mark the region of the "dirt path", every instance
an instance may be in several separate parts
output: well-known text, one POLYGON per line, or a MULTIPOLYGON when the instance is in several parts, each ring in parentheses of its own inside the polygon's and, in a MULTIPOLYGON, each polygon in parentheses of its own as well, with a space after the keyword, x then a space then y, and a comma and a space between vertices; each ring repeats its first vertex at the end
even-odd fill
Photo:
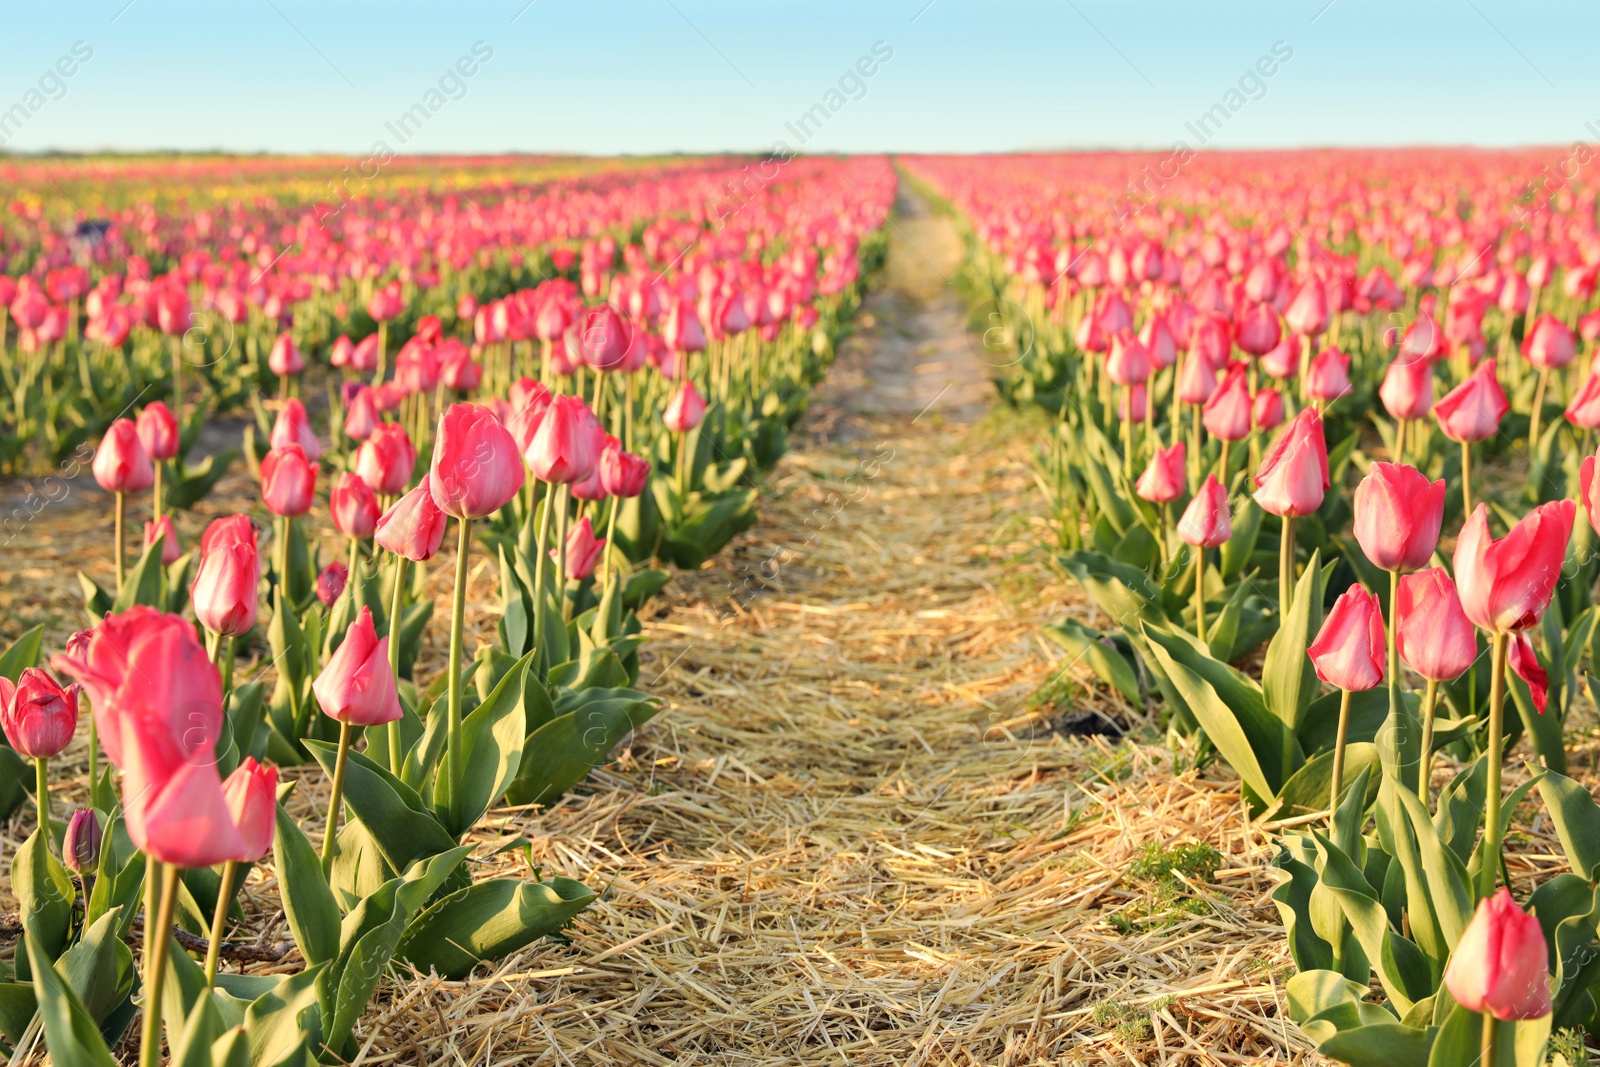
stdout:
POLYGON ((962 309, 944 282, 960 258, 950 223, 903 197, 884 283, 864 308, 865 330, 842 355, 807 424, 811 439, 780 464, 756 530, 706 570, 676 579, 649 622, 644 684, 670 705, 614 763, 548 813, 509 812, 489 834, 524 832, 535 838, 535 863, 610 889, 561 946, 539 945, 466 982, 406 984, 363 1029, 401 1062, 600 1064, 973 1064, 1215 1062, 1197 1050, 1229 1049, 1231 1063, 1289 1059, 1276 1009, 1283 962, 1261 922, 1272 923, 1262 845, 1247 833, 1236 786, 1178 773, 1167 750, 1054 732, 1055 707, 1033 699, 1062 673, 1036 628, 1082 606, 1036 554, 1040 521, 1028 461, 1033 431, 1014 413, 991 413, 981 364, 964 339, 962 309), (1128 874, 1142 848, 1188 840, 1218 842, 1221 871, 1193 898, 1128 874))

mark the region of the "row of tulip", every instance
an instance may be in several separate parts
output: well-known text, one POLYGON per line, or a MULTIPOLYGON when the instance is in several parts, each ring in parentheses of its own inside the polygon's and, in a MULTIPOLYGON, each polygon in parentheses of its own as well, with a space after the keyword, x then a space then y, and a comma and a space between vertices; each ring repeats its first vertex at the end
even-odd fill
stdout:
POLYGON ((1128 157, 1021 157, 1007 161, 928 158, 910 164, 969 226, 968 285, 1005 329, 998 385, 1009 400, 1038 403, 1057 416, 1040 460, 1065 567, 1113 624, 1104 632, 1069 619, 1050 634, 1136 707, 1156 697, 1169 731, 1194 735, 1236 770, 1247 805, 1278 838, 1275 895, 1298 974, 1287 985, 1287 1011, 1326 1056, 1352 1065, 1543 1064, 1552 1027, 1600 1032, 1591 963, 1600 944, 1600 807, 1567 771, 1563 734, 1595 632, 1593 547, 1600 523, 1593 449, 1600 381, 1575 357, 1600 331, 1594 296, 1600 249, 1593 193, 1568 192, 1528 211, 1529 155, 1395 152, 1204 156, 1150 198, 1125 191, 1128 157), (1539 880, 1513 876, 1502 852, 1512 815, 1536 788, 1571 869, 1539 880), (1515 789, 1507 789, 1503 762, 1525 736, 1531 762, 1515 789), (1434 772, 1440 751, 1460 767, 1442 784, 1434 772), (1565 391, 1564 418, 1544 419, 1556 391, 1565 391))
POLYGON ((246 511, 213 520, 188 554, 165 468, 181 464, 190 397, 179 373, 145 383, 169 392, 108 426, 91 463, 96 482, 113 497, 114 583, 79 575, 94 628, 74 636, 44 671, 38 630, 0 660, 16 691, 0 695, 12 774, 0 783, 20 799, 30 759, 40 825, 12 861, 25 936, 12 981, 0 984, 0 1031, 15 1046, 40 1029, 56 1062, 112 1063, 109 1049, 141 1011, 140 1063, 160 1063, 163 1038, 174 1062, 272 1065, 350 1059, 360 1013, 385 974, 403 966, 454 978, 558 930, 596 898, 581 882, 558 876, 472 878, 472 830, 495 803, 547 804, 581 781, 660 706, 637 688, 641 626, 633 611, 668 579, 653 559, 695 568, 753 519, 759 472, 777 459, 883 251, 880 224, 894 187, 884 160, 796 162, 733 219, 716 219, 699 200, 691 217, 651 221, 676 244, 584 244, 580 285, 561 277, 508 293, 460 294, 451 316, 416 315, 404 283, 375 287, 368 306, 378 324, 415 323, 390 362, 386 329, 318 348, 279 338, 265 364, 274 381, 241 445, 258 478, 271 540, 246 511), (229 974, 218 965, 225 933, 243 918, 237 893, 268 856, 302 967, 284 974, 229 974), (86 699, 91 805, 63 821, 52 814, 48 764, 73 738, 86 699), (433 605, 426 569, 453 533, 455 553, 448 645, 426 685, 418 666, 433 605), (331 786, 318 846, 285 807, 279 767, 317 764, 331 786), (485 552, 499 567, 492 638, 471 654, 470 565, 485 552), (125 945, 142 898, 145 923, 139 962, 125 945), (149 515, 136 559, 123 552, 147 498, 149 515), (319 513, 339 536, 325 565, 319 513), (175 924, 203 941, 168 938, 175 924))

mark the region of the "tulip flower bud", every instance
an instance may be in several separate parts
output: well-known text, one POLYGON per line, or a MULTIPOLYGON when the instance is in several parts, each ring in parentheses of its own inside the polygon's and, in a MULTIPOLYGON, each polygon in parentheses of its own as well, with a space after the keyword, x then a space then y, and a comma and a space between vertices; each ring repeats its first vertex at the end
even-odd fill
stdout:
POLYGON ((670 400, 663 417, 664 423, 669 430, 681 433, 695 429, 702 423, 706 410, 706 403, 692 382, 685 380, 670 400))
POLYGON ((92 464, 92 471, 98 484, 107 492, 139 493, 149 488, 154 482, 154 469, 149 455, 140 442, 135 423, 128 418, 119 418, 108 428, 97 449, 92 464))
POLYGON ((1185 442, 1180 441, 1166 449, 1157 448, 1148 466, 1136 483, 1135 492, 1142 499, 1155 503, 1167 503, 1182 496, 1186 487, 1185 462, 1185 442))
POLYGON ((602 453, 599 464, 599 477, 606 492, 611 496, 627 498, 640 496, 646 486, 651 468, 650 462, 641 456, 624 451, 619 448, 609 448, 602 453))
POLYGON ((271 850, 276 822, 278 772, 276 767, 259 764, 252 756, 246 756, 243 761, 222 784, 223 796, 242 845, 239 853, 228 858, 237 862, 252 863, 260 860, 271 850))
POLYGON ((465 403, 453 405, 440 417, 430 472, 430 484, 435 503, 445 512, 462 519, 481 518, 493 513, 516 496, 524 483, 524 471, 514 439, 488 407, 465 403))
POLYGON ((0 705, 0 723, 11 746, 19 753, 30 758, 50 758, 63 750, 74 736, 78 718, 78 686, 64 688, 47 673, 39 668, 27 668, 20 675, 14 689, 0 705))
MULTIPOLYGON (((565 544, 565 571, 567 579, 580 581, 592 575, 603 553, 606 541, 595 537, 591 521, 586 515, 569 531, 565 544)), ((556 558, 554 548, 549 553, 552 559, 556 558)))
POLYGON ((404 429, 396 423, 379 425, 360 447, 357 454, 355 471, 375 493, 392 496, 404 492, 412 477, 416 463, 416 451, 404 429))
POLYGON ((1397 590, 1396 644, 1400 660, 1423 677, 1440 682, 1448 681, 1465 672, 1476 659, 1478 652, 1474 628, 1463 611, 1455 585, 1443 567, 1438 567, 1401 576, 1397 590))
POLYGON ((1503 537, 1497 540, 1490 535, 1486 505, 1479 504, 1458 535, 1453 558, 1457 588, 1465 615, 1481 629, 1494 632, 1515 632, 1535 625, 1549 605, 1562 571, 1577 506, 1570 498, 1536 507, 1503 537))
POLYGON ((1511 407, 1497 380, 1495 360, 1491 358, 1480 363, 1467 378, 1449 392, 1434 405, 1434 413, 1444 435, 1457 442, 1472 442, 1484 440, 1497 432, 1500 422, 1511 407))
POLYGON ((1427 566, 1438 543, 1442 521, 1446 486, 1442 479, 1432 482, 1410 465, 1376 461, 1356 490, 1354 496, 1354 535, 1369 560, 1381 569, 1402 573, 1419 570, 1427 566))
POLYGON ((277 337, 269 353, 268 364, 273 373, 281 377, 298 375, 305 369, 305 362, 290 333, 284 332, 277 337))
POLYGON ((1303 282, 1292 297, 1284 312, 1284 321, 1294 333, 1304 337, 1316 337, 1325 331, 1329 322, 1329 314, 1326 296, 1326 290, 1319 279, 1312 277, 1303 282))
POLYGON ((432 495, 429 475, 425 474, 419 486, 402 496, 380 517, 376 525, 374 539, 379 546, 415 562, 427 561, 436 554, 442 543, 448 516, 436 503, 432 495))
POLYGON ((335 527, 347 537, 362 539, 373 536, 380 514, 380 508, 375 494, 370 486, 356 474, 344 471, 339 477, 330 495, 330 510, 335 527))
POLYGON ((1540 665, 1532 642, 1525 631, 1512 634, 1508 649, 1508 664, 1514 673, 1528 685, 1532 703, 1537 714, 1543 715, 1547 706, 1549 685, 1547 672, 1540 665))
POLYGON ((1348 377, 1349 357, 1336 348, 1325 349, 1310 361, 1306 381, 1306 395, 1310 398, 1328 403, 1351 393, 1351 384, 1348 377))
POLYGON ((344 435, 351 440, 365 442, 379 426, 381 421, 372 390, 367 387, 361 387, 348 404, 343 426, 344 435))
POLYGON ((290 444, 275 448, 261 460, 261 476, 263 501, 269 510, 278 515, 291 517, 303 515, 310 510, 314 499, 317 468, 298 444, 290 444))
POLYGON ((316 585, 316 596, 326 606, 332 606, 342 594, 348 582, 349 570, 346 564, 340 561, 332 561, 318 573, 316 585))
POLYGON ((154 401, 140 412, 136 425, 137 435, 148 456, 155 462, 172 460, 177 457, 180 447, 180 431, 176 418, 162 401, 154 401))
POLYGON ((1146 387, 1142 382, 1120 390, 1121 394, 1118 403, 1118 418, 1125 422, 1144 422, 1148 413, 1148 396, 1146 387))
POLYGON ((1178 383, 1178 396, 1183 403, 1194 405, 1203 405, 1208 401, 1217 389, 1217 380, 1215 372, 1210 363, 1198 354, 1192 353, 1184 360, 1178 383))
POLYGON ((1425 417, 1433 407, 1433 363, 1425 358, 1400 355, 1390 364, 1379 390, 1380 398, 1391 417, 1397 420, 1407 420, 1425 417))
POLYGON ((1216 387, 1202 411, 1202 421, 1205 428, 1212 436, 1228 441, 1241 441, 1250 434, 1253 415, 1245 364, 1236 362, 1228 368, 1221 383, 1216 387))
POLYGON ((1444 972, 1443 982, 1456 1002, 1471 1011, 1486 1013, 1502 1021, 1537 1019, 1552 1013, 1547 944, 1539 921, 1519 908, 1505 887, 1493 896, 1480 901, 1474 916, 1456 944, 1444 972))
POLYGON ((247 516, 241 514, 214 520, 202 536, 199 568, 191 590, 191 600, 197 618, 210 633, 226 636, 240 636, 248 633, 255 625, 261 572, 256 530, 247 516))
POLYGON ((1582 385, 1565 410, 1565 417, 1574 425, 1582 429, 1589 430, 1600 428, 1600 376, 1591 373, 1584 381, 1582 385))
POLYGON ((348 335, 339 335, 331 345, 329 353, 329 365, 336 368, 347 368, 350 364, 354 344, 348 335))
POLYGON ((1579 497, 1592 528, 1600 534, 1600 479, 1596 479, 1596 456, 1586 456, 1580 466, 1580 488, 1579 497))
POLYGON ((1274 429, 1283 422, 1285 411, 1281 392, 1275 388, 1262 388, 1255 395, 1252 401, 1252 424, 1256 430, 1266 432, 1274 429))
POLYGON ((64 867, 76 874, 95 871, 98 867, 102 841, 102 830, 95 811, 91 808, 75 810, 70 817, 63 840, 62 857, 64 867))
POLYGON ((396 680, 388 661, 389 637, 378 639, 369 609, 364 606, 355 622, 349 627, 343 640, 313 684, 313 691, 324 713, 339 721, 361 726, 384 724, 401 717, 402 712, 396 689, 396 680))
POLYGON ((1208 474, 1199 491, 1190 502, 1179 521, 1177 529, 1180 537, 1189 545, 1201 548, 1217 547, 1227 542, 1231 536, 1231 514, 1226 490, 1213 474, 1208 474))
POLYGON ((1311 514, 1319 508, 1330 484, 1327 455, 1320 415, 1312 408, 1304 408, 1282 431, 1263 460, 1255 479, 1258 488, 1254 499, 1268 512, 1282 516, 1302 516, 1311 514))
POLYGON ((1279 344, 1282 336, 1282 328, 1276 312, 1266 303, 1257 303, 1243 313, 1236 326, 1235 341, 1238 347, 1245 352, 1259 357, 1269 352, 1279 344))
POLYGON ((535 477, 544 482, 572 484, 588 477, 597 463, 605 435, 593 413, 579 397, 560 395, 551 399, 524 454, 524 458, 535 477))
POLYGON ((1353 585, 1336 600, 1319 633, 1307 650, 1319 678, 1346 691, 1363 691, 1377 686, 1384 678, 1386 647, 1381 610, 1377 597, 1359 585, 1353 585))
POLYGON ((1544 370, 1560 369, 1568 365, 1575 355, 1575 341, 1571 332, 1565 325, 1548 313, 1542 313, 1524 339, 1522 346, 1522 353, 1534 367, 1544 370))
POLYGON ((278 413, 270 437, 270 448, 275 449, 291 444, 299 446, 308 460, 315 462, 323 456, 324 451, 311 424, 304 405, 298 399, 290 398, 278 413))
POLYGON ((147 548, 159 537, 164 537, 160 562, 165 566, 173 563, 182 556, 182 549, 170 515, 162 515, 161 520, 153 521, 146 520, 144 528, 144 544, 147 548))
POLYGON ((1106 376, 1114 383, 1126 387, 1144 383, 1151 376, 1152 362, 1148 351, 1131 332, 1126 330, 1114 335, 1105 366, 1106 376))

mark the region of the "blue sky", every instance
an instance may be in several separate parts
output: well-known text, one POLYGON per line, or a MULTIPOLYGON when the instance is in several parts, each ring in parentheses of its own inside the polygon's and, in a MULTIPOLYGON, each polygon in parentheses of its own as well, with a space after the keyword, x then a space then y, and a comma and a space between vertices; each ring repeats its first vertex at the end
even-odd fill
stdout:
POLYGON ((403 148, 409 152, 575 151, 588 153, 757 150, 797 140, 786 125, 820 102, 879 41, 893 56, 830 101, 839 104, 804 146, 812 150, 986 151, 1048 148, 1165 147, 1186 136, 1184 125, 1219 101, 1278 41, 1293 51, 1211 141, 1212 147, 1422 143, 1481 144, 1568 143, 1600 128, 1600 28, 1587 4, 1472 0, 1413 3, 1361 0, 1135 4, 1078 0, 849 0, 615 0, 514 0, 423 4, 281 0, 98 0, 92 3, 5 3, 0 9, 0 110, 45 101, 0 138, 11 150, 172 148, 366 153, 398 117, 446 78, 444 101, 403 148), (468 78, 446 75, 477 41, 493 52, 468 78), (47 75, 78 41, 94 51, 69 77, 47 75))

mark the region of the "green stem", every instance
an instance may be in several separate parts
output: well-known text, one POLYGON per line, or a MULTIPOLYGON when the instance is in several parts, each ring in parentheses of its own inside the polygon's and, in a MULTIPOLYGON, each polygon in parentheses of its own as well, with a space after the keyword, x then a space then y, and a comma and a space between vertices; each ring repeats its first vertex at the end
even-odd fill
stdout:
POLYGON ((1429 805, 1430 797, 1433 734, 1439 682, 1430 678, 1427 683, 1422 710, 1423 719, 1418 794, 1425 807, 1429 805))
POLYGON ((116 493, 114 520, 114 553, 117 587, 119 594, 124 583, 126 570, 125 563, 124 531, 125 523, 125 494, 120 491, 116 493))
POLYGON ((544 493, 544 505, 539 520, 534 564, 535 568, 534 613, 535 647, 538 651, 540 660, 544 659, 545 624, 544 588, 546 569, 549 563, 547 551, 550 523, 556 500, 556 495, 552 487, 544 493))
POLYGON ((1540 368, 1535 390, 1530 418, 1529 443, 1528 449, 1530 462, 1536 461, 1542 410, 1548 379, 1548 368, 1540 368))
POLYGON ((1196 614, 1197 637, 1204 643, 1207 639, 1207 630, 1205 618, 1205 601, 1203 589, 1204 571, 1204 546, 1194 546, 1194 577, 1195 587, 1193 600, 1196 614))
POLYGON ((341 812, 347 761, 354 730, 349 722, 340 721, 340 735, 324 838, 321 853, 321 860, 324 878, 330 878, 335 845, 341 812))
POLYGON ((36 797, 39 827, 47 846, 50 842, 51 834, 48 765, 47 758, 35 758, 36 782, 36 797))
POLYGON ((555 589, 562 619, 566 621, 568 617, 568 607, 566 594, 567 576, 565 549, 568 533, 570 487, 563 483, 557 491, 556 519, 557 525, 555 550, 555 589))
POLYGON ((278 581, 284 604, 287 606, 290 602, 288 574, 289 570, 291 527, 292 519, 288 516, 281 516, 279 520, 278 572, 278 581))
MULTIPOLYGON (((400 648, 400 623, 408 561, 407 557, 396 555, 396 570, 388 626, 389 645, 388 650, 389 665, 398 686, 399 682, 400 648)), ((395 719, 387 724, 387 738, 391 773, 399 778, 403 764, 401 751, 402 745, 400 719, 395 719)))
POLYGON ((162 995, 171 937, 172 918, 179 872, 176 865, 163 865, 161 869, 160 895, 153 929, 148 929, 151 925, 147 908, 147 933, 150 943, 146 964, 145 987, 140 1062, 141 1067, 159 1067, 161 1060, 162 995))
POLYGON ((208 987, 214 988, 221 944, 227 920, 228 911, 234 895, 234 885, 238 865, 236 861, 230 860, 224 863, 211 929, 205 964, 205 974, 208 987))
POLYGON ((1398 684, 1400 680, 1397 646, 1398 595, 1399 571, 1390 571, 1390 580, 1388 624, 1386 628, 1387 678, 1391 683, 1398 684))
POLYGON ((1500 857, 1501 835, 1503 719, 1509 634, 1497 631, 1492 638, 1491 647, 1492 663, 1487 747, 1488 775, 1486 824, 1479 876, 1480 900, 1493 894, 1500 857))
POLYGON ((1294 560, 1294 518, 1290 515, 1284 515, 1281 520, 1280 558, 1279 563, 1279 590, 1280 594, 1279 613, 1280 620, 1286 616, 1292 605, 1295 581, 1294 560))
POLYGON ((153 464, 154 479, 153 484, 153 520, 159 522, 162 516, 162 489, 164 462, 157 459, 153 464))
POLYGON ((1477 1062, 1482 1067, 1494 1067, 1496 1051, 1496 1029, 1498 1020, 1491 1013, 1483 1012, 1481 1052, 1477 1062))
POLYGON ((604 551, 605 569, 605 580, 603 587, 608 584, 615 567, 613 556, 615 549, 615 531, 618 511, 620 510, 622 497, 613 497, 611 503, 607 524, 607 532, 604 551))
POLYGON ((1351 690, 1341 690, 1341 699, 1332 771, 1332 781, 1330 795, 1329 822, 1331 827, 1342 789, 1346 743, 1352 696, 1351 690))
POLYGON ((461 830, 464 763, 463 742, 461 734, 461 662, 470 541, 471 519, 458 519, 459 539, 453 604, 448 671, 448 730, 447 753, 449 784, 448 807, 453 827, 461 830))
POLYGON ((1461 441, 1462 461, 1461 465, 1462 481, 1463 517, 1470 516, 1472 511, 1471 480, 1471 444, 1467 441, 1461 441))

